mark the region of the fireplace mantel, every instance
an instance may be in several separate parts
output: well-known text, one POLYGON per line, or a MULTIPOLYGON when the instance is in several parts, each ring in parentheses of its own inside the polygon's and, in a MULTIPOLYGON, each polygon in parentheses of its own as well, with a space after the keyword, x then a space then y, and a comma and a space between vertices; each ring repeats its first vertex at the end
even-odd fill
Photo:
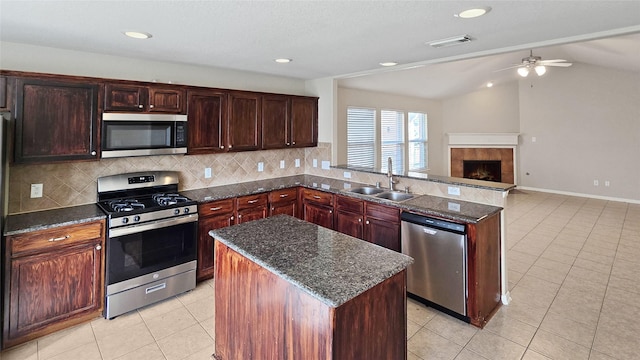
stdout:
POLYGON ((449 145, 458 145, 481 146, 518 146, 518 141, 519 133, 448 133, 449 141, 449 145))

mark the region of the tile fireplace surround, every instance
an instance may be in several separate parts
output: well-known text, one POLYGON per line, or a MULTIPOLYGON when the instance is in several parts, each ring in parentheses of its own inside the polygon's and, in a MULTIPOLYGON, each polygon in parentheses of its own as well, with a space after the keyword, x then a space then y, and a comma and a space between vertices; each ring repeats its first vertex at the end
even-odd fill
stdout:
POLYGON ((518 134, 509 133, 491 134, 471 134, 449 133, 450 176, 455 177, 463 177, 463 166, 464 160, 497 160, 501 161, 501 182, 505 183, 516 184, 515 169, 515 154, 518 141, 518 134))

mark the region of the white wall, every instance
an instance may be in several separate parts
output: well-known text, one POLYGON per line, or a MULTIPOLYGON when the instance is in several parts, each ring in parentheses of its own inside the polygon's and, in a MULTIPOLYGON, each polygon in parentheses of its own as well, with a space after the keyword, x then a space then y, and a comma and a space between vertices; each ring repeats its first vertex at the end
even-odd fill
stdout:
POLYGON ((334 141, 334 152, 337 153, 337 160, 339 164, 346 164, 347 126, 346 128, 347 106, 357 106, 381 109, 393 109, 409 111, 422 112, 427 113, 428 129, 428 151, 429 169, 428 173, 433 174, 442 175, 446 173, 446 166, 443 171, 442 156, 442 148, 444 137, 442 122, 442 111, 440 102, 423 98, 411 97, 338 87, 338 92, 336 124, 337 135, 337 145, 334 141))
POLYGON ((195 66, 158 62, 83 52, 5 42, 0 42, 0 68, 4 70, 10 70, 84 76, 127 80, 167 82, 199 86, 303 95, 316 95, 306 93, 304 81, 298 79, 273 76, 263 74, 200 66, 195 66))
POLYGON ((520 81, 520 127, 521 135, 519 180, 522 186, 551 190, 595 195, 605 197, 640 200, 640 74, 577 63, 566 69, 551 69, 544 77, 520 81), (592 185, 594 180, 599 180, 599 186, 592 185), (611 182, 609 187, 604 186, 605 181, 611 182), (536 142, 532 143, 532 137, 536 137, 536 142))
MULTIPOLYGON (((306 84, 307 93, 312 94, 319 97, 318 104, 318 141, 321 142, 333 143, 337 135, 335 124, 336 114, 337 110, 336 106, 337 100, 337 82, 332 78, 323 78, 307 81, 306 84)), ((335 163, 336 159, 336 155, 333 151, 333 156, 332 163, 335 163)))

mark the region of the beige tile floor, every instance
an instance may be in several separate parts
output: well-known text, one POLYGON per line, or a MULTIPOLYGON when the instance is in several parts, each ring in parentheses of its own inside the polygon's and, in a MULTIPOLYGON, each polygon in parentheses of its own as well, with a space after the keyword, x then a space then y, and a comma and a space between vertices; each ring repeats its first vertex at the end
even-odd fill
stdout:
MULTIPOLYGON (((526 360, 557 359, 623 360, 640 358, 640 303, 634 298, 640 295, 640 205, 524 191, 517 191, 509 195, 507 208, 508 236, 508 269, 512 303, 501 308, 482 331, 409 299, 408 306, 408 347, 410 360, 429 359, 522 359, 526 360)), ((0 360, 76 360, 109 360, 113 359, 158 360, 208 360, 213 350, 213 282, 200 283, 194 291, 130 313, 110 321, 101 318, 33 341, 1 353, 0 360)))

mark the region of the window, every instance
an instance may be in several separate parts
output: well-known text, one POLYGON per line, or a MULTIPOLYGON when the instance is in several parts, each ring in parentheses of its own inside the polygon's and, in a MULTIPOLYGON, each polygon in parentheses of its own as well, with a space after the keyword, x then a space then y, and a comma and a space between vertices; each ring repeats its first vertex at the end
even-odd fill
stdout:
POLYGON ((347 150, 347 164, 351 166, 359 166, 371 168, 375 167, 375 128, 376 110, 374 109, 349 107, 347 110, 347 139, 348 143, 347 150))
POLYGON ((426 114, 420 113, 408 112, 408 142, 409 140, 408 159, 409 171, 423 171, 427 170, 428 148, 427 144, 428 138, 426 114))
POLYGON ((353 107, 347 107, 347 164, 351 166, 358 166, 379 169, 383 172, 387 172, 388 166, 388 158, 392 158, 394 174, 402 174, 408 171, 426 171, 428 167, 428 142, 427 117, 426 113, 400 111, 396 110, 380 109, 378 118, 376 109, 353 107))

